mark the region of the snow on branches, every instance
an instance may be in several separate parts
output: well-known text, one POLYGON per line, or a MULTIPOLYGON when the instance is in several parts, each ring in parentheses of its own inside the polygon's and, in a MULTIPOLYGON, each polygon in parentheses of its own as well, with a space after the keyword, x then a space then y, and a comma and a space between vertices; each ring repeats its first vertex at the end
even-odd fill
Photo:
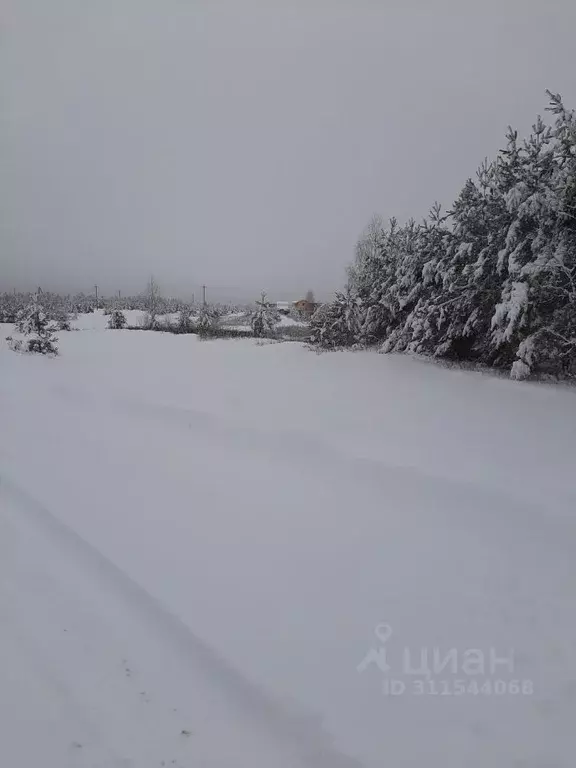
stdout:
POLYGON ((547 127, 539 116, 528 138, 520 142, 516 130, 508 129, 505 146, 493 162, 484 162, 473 179, 468 180, 449 212, 443 215, 437 203, 425 221, 401 225, 393 218, 388 225, 374 217, 357 244, 355 262, 349 269, 347 290, 318 311, 312 322, 312 340, 325 347, 371 343, 380 345, 383 351, 405 351, 476 362, 509 370, 513 378, 526 378, 534 374, 576 375, 576 114, 565 107, 560 96, 549 92, 549 110, 555 117, 555 124, 547 127))

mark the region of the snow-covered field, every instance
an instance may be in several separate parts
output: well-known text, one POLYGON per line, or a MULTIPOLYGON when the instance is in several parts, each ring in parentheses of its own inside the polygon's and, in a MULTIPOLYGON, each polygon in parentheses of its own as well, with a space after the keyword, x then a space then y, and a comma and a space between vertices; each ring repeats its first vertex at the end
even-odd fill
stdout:
POLYGON ((576 485, 576 391, 570 388, 516 383, 490 376, 441 368, 405 357, 348 352, 317 355, 301 345, 105 330, 102 317, 87 315, 76 323, 91 332, 61 333, 59 359, 13 354, 2 341, 11 328, 0 325, 0 750, 9 768, 249 766, 259 768, 290 766, 390 768, 560 768, 574 765, 573 725, 576 719, 576 485))
MULTIPOLYGON (((107 317, 101 310, 87 314, 80 314, 71 323, 72 327, 77 330, 103 330, 107 329, 109 317, 107 317)), ((122 310, 128 325, 135 326, 142 326, 146 318, 146 313, 141 310, 122 310)), ((178 320, 178 313, 169 313, 171 314, 157 316, 157 321, 159 325, 171 323, 176 323, 178 320)))
MULTIPOLYGON (((72 321, 72 327, 78 330, 103 330, 107 328, 108 318, 100 311, 88 314, 82 314, 72 321)), ((246 313, 235 313, 222 318, 222 326, 239 330, 250 330, 250 324, 246 313)), ((128 326, 139 326, 144 324, 146 313, 140 310, 123 310, 128 326)), ((290 327, 307 327, 307 323, 282 315, 278 324, 279 329, 290 327)), ((159 326, 178 323, 178 313, 172 313, 167 315, 158 315, 157 320, 159 326)))

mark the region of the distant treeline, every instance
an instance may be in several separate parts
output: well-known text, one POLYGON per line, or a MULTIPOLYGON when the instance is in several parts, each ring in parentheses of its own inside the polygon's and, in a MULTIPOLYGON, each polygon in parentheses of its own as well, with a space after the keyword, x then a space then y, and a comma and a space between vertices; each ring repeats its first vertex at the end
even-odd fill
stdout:
MULTIPOLYGON (((102 309, 108 312, 114 309, 148 311, 152 299, 157 314, 168 314, 178 312, 185 308, 192 309, 200 305, 174 298, 164 297, 156 287, 155 282, 151 281, 153 287, 151 292, 149 284, 143 293, 132 296, 115 296, 109 297, 80 293, 73 295, 46 291, 34 292, 8 292, 0 293, 0 322, 15 322, 17 314, 36 296, 44 308, 49 312, 53 310, 65 311, 69 314, 90 313, 98 309, 102 309)), ((224 312, 240 311, 246 307, 242 305, 218 304, 216 306, 224 312)))
MULTIPOLYGON (((214 338, 232 338, 251 337, 290 340, 308 340, 310 328, 304 323, 285 325, 275 303, 269 302, 264 294, 251 305, 240 305, 207 303, 195 304, 177 299, 163 297, 155 280, 151 278, 144 292, 138 296, 97 297, 93 295, 78 294, 74 296, 41 291, 33 293, 11 292, 0 293, 0 322, 13 324, 26 335, 43 330, 51 333, 72 330, 71 321, 79 314, 87 314, 98 310, 109 316, 108 327, 115 330, 127 329, 169 332, 177 334, 194 334, 214 338), (137 323, 131 325, 124 313, 129 310, 138 310, 143 314, 137 323)), ((292 313, 294 319, 301 321, 303 317, 294 309, 292 313)))
POLYGON ((326 347, 378 344, 384 352, 412 352, 459 360, 469 360, 510 371, 513 378, 525 378, 533 374, 575 375, 576 371, 576 119, 574 111, 566 109, 560 96, 549 92, 549 110, 555 117, 554 125, 547 127, 539 116, 528 139, 519 142, 517 130, 508 129, 506 146, 493 162, 484 162, 473 179, 468 179, 451 210, 444 214, 436 203, 426 221, 401 225, 394 218, 386 226, 376 217, 359 240, 345 291, 320 309, 313 319, 313 340, 326 347))

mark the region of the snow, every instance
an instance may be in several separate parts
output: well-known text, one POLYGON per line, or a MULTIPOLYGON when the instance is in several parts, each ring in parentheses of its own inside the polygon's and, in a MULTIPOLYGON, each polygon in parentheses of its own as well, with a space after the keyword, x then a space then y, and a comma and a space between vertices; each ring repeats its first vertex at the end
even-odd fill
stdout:
MULTIPOLYGON (((303 328, 308 327, 308 323, 283 315, 281 315, 275 328, 298 327, 303 328)), ((226 322, 222 323, 232 330, 240 330, 242 331, 251 330, 251 326, 249 318, 246 318, 245 322, 239 323, 227 324, 226 322)), ((232 315, 227 317, 232 318, 232 315)))
POLYGON ((279 326, 295 326, 306 327, 307 323, 295 319, 291 317, 285 315, 281 315, 279 322, 279 326))
MULTIPOLYGON (((105 315, 101 309, 92 313, 80 315, 70 323, 74 330, 103 330, 107 328, 109 317, 105 315)), ((233 321, 246 317, 246 313, 231 313, 222 318, 222 325, 236 330, 250 330, 250 324, 248 320, 243 324, 238 324, 233 321)), ((141 326, 144 322, 146 313, 141 310, 122 310, 129 326, 141 326)), ((306 327, 308 323, 286 316, 280 316, 279 327, 287 327, 291 326, 306 327)), ((179 316, 177 312, 164 315, 157 315, 157 321, 160 326, 170 323, 177 324, 179 316)))
MULTIPOLYGON (((79 314, 76 318, 72 319, 71 324, 72 329, 85 331, 90 330, 103 330, 108 328, 109 316, 105 315, 102 310, 97 310, 93 312, 85 314, 79 314)), ((138 310, 122 310, 128 325, 138 326, 143 323, 145 316, 145 312, 138 310)))
POLYGON ((115 768, 167 766, 235 765, 239 754, 251 764, 291 766, 281 733, 276 734, 273 727, 263 728, 255 712, 260 697, 274 715, 274 705, 241 679, 235 679, 219 659, 149 595, 23 492, 3 479, 1 489, 0 535, 3 548, 1 565, 2 631, 0 638, 0 724, 4 759, 12 766, 111 766, 115 768))
MULTIPOLYGON (((77 321, 94 332, 60 333, 60 358, 19 355, 0 344, 0 516, 2 636, 0 642, 0 742, 11 768, 78 766, 198 766, 430 766, 481 768, 489 766, 572 766, 576 692, 576 539, 573 458, 576 447, 575 391, 570 388, 525 384, 432 365, 406 357, 360 352, 316 354, 301 345, 105 330, 90 315, 77 321), (407 646, 417 667, 421 649, 456 650, 459 662, 471 648, 515 660, 476 678, 479 685, 504 680, 505 694, 416 695, 401 657, 407 646), (385 645, 390 678, 406 685, 402 696, 384 695, 384 673, 372 662, 362 674, 356 669, 368 653, 385 645), (534 693, 514 694, 513 679, 533 684, 534 693), (391 627, 391 637, 374 634, 382 623, 391 627)), ((427 679, 451 684, 446 670, 427 679)))

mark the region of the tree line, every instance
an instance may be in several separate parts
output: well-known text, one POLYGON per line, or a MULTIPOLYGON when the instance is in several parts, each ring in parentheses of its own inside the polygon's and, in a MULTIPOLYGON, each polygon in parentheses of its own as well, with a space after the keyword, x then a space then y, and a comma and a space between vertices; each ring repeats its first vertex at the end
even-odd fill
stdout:
POLYGON ((313 319, 312 340, 324 347, 376 344, 385 352, 411 352, 458 360, 467 360, 510 371, 512 377, 520 379, 536 374, 574 375, 576 369, 576 112, 566 109, 559 94, 549 93, 548 111, 555 117, 551 126, 538 117, 528 138, 520 142, 516 129, 508 128, 505 147, 492 162, 484 161, 473 178, 468 179, 450 210, 443 214, 439 204, 434 205, 426 221, 401 224, 394 218, 386 225, 376 216, 359 239, 344 291, 318 310, 313 319))
MULTIPOLYGON (((53 355, 58 354, 58 332, 72 330, 71 322, 78 314, 91 313, 98 309, 108 316, 107 328, 114 330, 139 330, 160 331, 181 334, 196 334, 204 338, 252 337, 285 340, 307 340, 309 331, 307 324, 280 326, 282 318, 275 303, 269 301, 265 293, 252 305, 227 305, 203 302, 199 304, 162 296, 158 283, 152 276, 143 294, 136 296, 106 298, 81 294, 73 296, 38 290, 34 293, 0 292, 0 322, 13 325, 17 336, 10 335, 6 337, 10 347, 17 352, 34 352, 53 355), (125 313, 129 310, 139 310, 143 315, 135 325, 130 325, 125 313)), ((293 319, 303 319, 300 315, 293 313, 293 319)))

